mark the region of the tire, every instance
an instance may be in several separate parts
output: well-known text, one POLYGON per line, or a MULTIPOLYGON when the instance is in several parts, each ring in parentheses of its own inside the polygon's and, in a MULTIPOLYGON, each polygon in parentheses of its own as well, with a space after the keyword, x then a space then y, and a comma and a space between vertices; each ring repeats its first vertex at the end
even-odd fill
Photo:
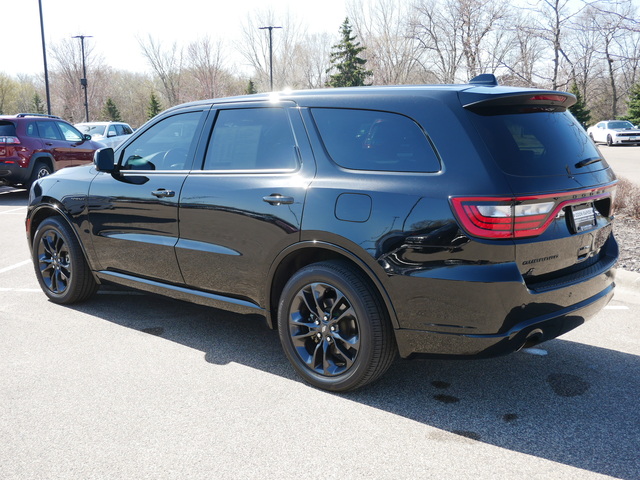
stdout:
POLYGON ((33 239, 33 261, 36 275, 43 292, 56 304, 70 304, 82 302, 91 297, 99 288, 89 268, 79 243, 69 225, 59 217, 49 217, 39 226, 33 239))
POLYGON ((393 331, 386 311, 377 293, 362 273, 346 262, 338 261, 330 261, 308 265, 293 275, 284 288, 279 304, 278 315, 278 327, 280 339, 285 353, 294 368, 305 381, 319 388, 337 392, 349 391, 363 386, 379 378, 389 367, 395 359, 397 352, 393 331))
POLYGON ((46 176, 50 175, 52 172, 49 166, 42 162, 36 162, 32 171, 31 177, 26 185, 27 190, 30 190, 32 184, 37 180, 46 176))
POLYGON ((614 145, 612 139, 611 135, 607 135, 607 146, 609 146, 610 147, 614 145))

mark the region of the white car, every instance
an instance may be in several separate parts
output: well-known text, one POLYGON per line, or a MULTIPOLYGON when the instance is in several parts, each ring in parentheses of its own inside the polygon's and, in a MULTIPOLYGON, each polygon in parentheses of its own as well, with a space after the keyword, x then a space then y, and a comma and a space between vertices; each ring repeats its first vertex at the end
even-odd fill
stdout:
POLYGON ((596 143, 605 143, 609 146, 624 144, 633 144, 640 145, 640 129, 636 128, 631 122, 619 120, 609 120, 600 122, 593 126, 588 128, 587 132, 590 138, 596 143))
POLYGON ((133 130, 127 123, 119 122, 89 122, 85 123, 80 123, 73 125, 83 133, 91 136, 92 140, 97 141, 108 147, 115 148, 132 134, 133 130))

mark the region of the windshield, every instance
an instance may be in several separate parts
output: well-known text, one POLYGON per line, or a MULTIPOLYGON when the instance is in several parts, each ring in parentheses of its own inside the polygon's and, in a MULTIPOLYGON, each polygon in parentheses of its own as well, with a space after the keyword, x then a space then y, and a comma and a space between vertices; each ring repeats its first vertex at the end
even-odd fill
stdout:
POLYGON ((106 126, 104 125, 88 125, 78 124, 80 125, 76 125, 76 126, 82 133, 92 135, 104 135, 105 130, 106 126))
POLYGON ((602 159, 600 153, 587 136, 583 127, 576 121, 571 113, 566 112, 544 112, 509 114, 484 115, 476 113, 470 113, 476 127, 483 138, 492 155, 505 173, 520 176, 567 175, 567 169, 574 173, 585 173, 609 167, 605 161, 586 162, 587 160, 602 159))
POLYGON ((608 122, 608 128, 611 129, 630 129, 635 127, 629 122, 627 121, 615 121, 613 122, 608 122))

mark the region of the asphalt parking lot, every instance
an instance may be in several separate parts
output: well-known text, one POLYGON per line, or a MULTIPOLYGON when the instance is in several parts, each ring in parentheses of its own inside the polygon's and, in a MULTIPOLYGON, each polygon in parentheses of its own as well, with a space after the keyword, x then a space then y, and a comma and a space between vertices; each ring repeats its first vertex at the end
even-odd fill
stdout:
MULTIPOLYGON (((7 480, 42 479, 209 479, 213 478, 402 479, 559 479, 640 478, 640 333, 640 283, 637 276, 623 271, 613 302, 590 322, 556 340, 504 358, 472 361, 417 360, 396 362, 380 382, 353 393, 337 395, 310 388, 295 376, 280 348, 276 332, 269 331, 259 318, 241 316, 126 290, 104 289, 88 303, 67 308, 50 303, 37 286, 24 235, 26 192, 0 186, 0 367, 0 478, 7 480)), ((640 159, 640 146, 623 149, 631 160, 615 159, 623 165, 640 159)))

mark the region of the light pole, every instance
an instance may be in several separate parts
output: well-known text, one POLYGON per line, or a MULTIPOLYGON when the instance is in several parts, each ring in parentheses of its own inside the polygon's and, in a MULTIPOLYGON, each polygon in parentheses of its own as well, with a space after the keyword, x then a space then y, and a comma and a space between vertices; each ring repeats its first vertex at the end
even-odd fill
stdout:
POLYGON ((47 110, 48 115, 51 115, 51 107, 49 87, 48 69, 47 64, 46 50, 43 19, 42 10, 42 5, 41 0, 38 0, 39 6, 40 20, 42 43, 43 55, 44 65, 45 87, 46 94, 47 110))
POLYGON ((84 90, 85 103, 84 104, 85 106, 86 122, 89 122, 88 98, 87 89, 87 80, 85 60, 85 56, 84 39, 87 38, 92 38, 92 36, 79 35, 71 38, 79 38, 81 42, 82 61, 83 69, 83 78, 79 79, 84 90))
POLYGON ((268 29, 269 31, 269 44, 270 66, 270 90, 273 91, 273 61, 272 38, 272 30, 275 29, 280 29, 283 27, 273 26, 268 26, 264 27, 259 27, 259 29, 268 29))

